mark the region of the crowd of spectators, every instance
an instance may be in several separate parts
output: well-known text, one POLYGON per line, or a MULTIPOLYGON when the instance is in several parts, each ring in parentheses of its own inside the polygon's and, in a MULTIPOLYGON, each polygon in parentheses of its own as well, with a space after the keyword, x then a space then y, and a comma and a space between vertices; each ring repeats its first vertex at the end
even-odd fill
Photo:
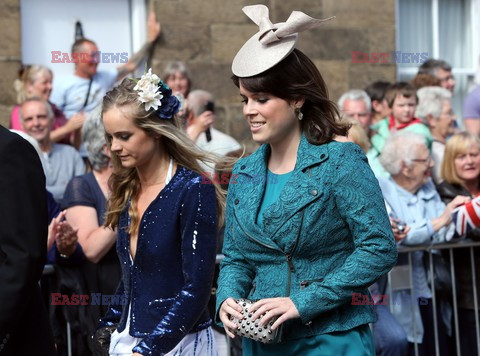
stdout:
MULTIPOLYGON (((465 240, 478 241, 478 215, 465 213, 465 209, 480 192, 480 147, 476 123, 480 120, 480 102, 478 98, 478 88, 472 91, 465 100, 462 120, 457 118, 452 108, 452 96, 454 92, 455 82, 451 66, 444 61, 431 59, 420 66, 418 73, 410 82, 387 83, 383 82, 372 83, 364 89, 352 89, 342 95, 338 103, 343 120, 355 121, 346 140, 359 144, 366 152, 369 163, 379 181, 398 247, 407 246, 425 246, 425 249, 410 252, 413 289, 405 287, 393 291, 389 298, 391 306, 375 305, 379 321, 373 326, 377 355, 412 355, 415 351, 415 344, 420 355, 436 355, 435 340, 438 342, 440 355, 456 355, 453 313, 453 295, 451 279, 444 285, 437 283, 433 292, 429 275, 426 249, 438 243, 459 243, 465 240), (434 291, 436 296, 436 308, 432 308, 434 291), (355 133, 360 128, 364 129, 363 136, 355 133), (438 336, 434 335, 435 319, 438 336), (459 213, 464 220, 456 219, 459 213), (414 302, 412 315, 412 293, 414 302)), ((433 267, 440 268, 439 263, 454 264, 458 303, 459 345, 462 354, 477 354, 472 269, 479 269, 478 248, 473 248, 475 260, 471 260, 469 248, 454 249, 452 261, 439 250, 431 250, 435 260, 442 260, 433 267)), ((370 288, 373 294, 385 295, 388 291, 386 276, 370 288)), ((410 264, 406 253, 400 255, 396 266, 404 266, 410 264)))

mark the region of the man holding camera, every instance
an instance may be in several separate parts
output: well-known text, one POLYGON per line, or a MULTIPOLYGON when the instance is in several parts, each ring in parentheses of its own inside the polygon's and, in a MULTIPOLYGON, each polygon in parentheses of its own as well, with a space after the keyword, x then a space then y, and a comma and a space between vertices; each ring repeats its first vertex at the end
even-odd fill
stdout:
POLYGON ((195 90, 190 92, 187 101, 187 126, 186 130, 189 137, 202 149, 207 152, 215 154, 220 156, 224 156, 228 153, 242 148, 240 144, 232 137, 218 130, 213 127, 216 118, 215 114, 214 101, 213 95, 206 91, 202 90, 195 90))

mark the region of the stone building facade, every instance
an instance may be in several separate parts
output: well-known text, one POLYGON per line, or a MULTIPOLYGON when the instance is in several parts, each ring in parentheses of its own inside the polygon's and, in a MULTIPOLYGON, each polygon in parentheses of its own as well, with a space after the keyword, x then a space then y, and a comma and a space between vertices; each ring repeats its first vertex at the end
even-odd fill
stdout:
POLYGON ((10 116, 10 111, 16 103, 16 94, 13 88, 13 83, 17 76, 21 63, 21 47, 20 14, 20 0, 4 0, 0 2, 0 125, 8 127, 10 116))
MULTIPOLYGON (((394 81, 396 76, 395 64, 383 63, 352 63, 352 50, 364 53, 381 53, 395 51, 395 0, 373 0, 366 2, 351 0, 269 0, 265 1, 227 0, 149 0, 162 26, 162 34, 153 53, 152 66, 157 73, 161 73, 169 60, 181 60, 187 63, 192 75, 193 87, 208 90, 215 95, 217 102, 217 127, 233 136, 253 150, 257 146, 251 141, 249 130, 242 113, 242 107, 237 88, 231 83, 231 62, 236 52, 248 38, 258 31, 258 27, 240 11, 244 5, 262 3, 270 7, 270 17, 273 23, 286 21, 292 10, 301 10, 313 17, 321 18, 336 16, 333 20, 316 29, 302 33, 297 47, 312 58, 320 70, 328 86, 331 99, 336 101, 341 93, 351 88, 362 88, 374 80, 394 81)), ((21 62, 20 0, 1 0, 0 5, 0 108, 0 124, 7 126, 11 109, 15 103, 15 93, 12 86, 21 62)))

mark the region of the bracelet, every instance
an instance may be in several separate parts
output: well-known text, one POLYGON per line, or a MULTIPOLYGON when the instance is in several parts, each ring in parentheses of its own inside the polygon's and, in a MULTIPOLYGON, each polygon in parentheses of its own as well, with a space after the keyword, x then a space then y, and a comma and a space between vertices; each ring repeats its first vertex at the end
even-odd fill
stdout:
POLYGON ((60 253, 60 255, 59 253, 60 257, 64 258, 68 258, 71 256, 63 254, 60 253))

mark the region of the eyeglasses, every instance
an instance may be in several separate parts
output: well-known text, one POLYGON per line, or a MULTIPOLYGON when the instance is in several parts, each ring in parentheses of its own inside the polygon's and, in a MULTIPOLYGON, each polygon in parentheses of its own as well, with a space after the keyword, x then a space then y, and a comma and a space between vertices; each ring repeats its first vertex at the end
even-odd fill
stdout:
POLYGON ((432 158, 433 157, 429 156, 425 159, 412 159, 413 162, 417 162, 427 164, 427 165, 431 163, 432 158))
POLYGON ((451 74, 443 78, 439 78, 441 82, 449 82, 447 81, 453 80, 455 79, 453 75, 451 75, 451 74))

